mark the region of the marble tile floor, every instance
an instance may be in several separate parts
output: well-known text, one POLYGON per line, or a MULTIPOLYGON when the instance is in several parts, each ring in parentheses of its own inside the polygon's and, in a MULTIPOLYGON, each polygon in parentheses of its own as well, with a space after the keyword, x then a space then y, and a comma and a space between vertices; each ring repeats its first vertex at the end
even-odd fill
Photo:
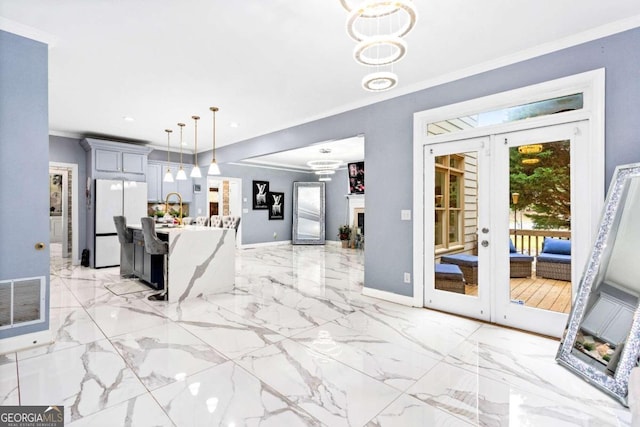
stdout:
POLYGON ((331 246, 282 246, 237 250, 236 287, 229 293, 206 295, 181 303, 151 302, 145 298, 156 291, 119 277, 117 268, 93 270, 69 264, 68 260, 53 255, 51 263, 51 328, 56 339, 52 345, 0 356, 0 405, 64 405, 67 425, 80 426, 525 426, 627 426, 631 424, 629 410, 554 363, 557 341, 433 311, 402 306, 363 296, 363 252, 331 246))

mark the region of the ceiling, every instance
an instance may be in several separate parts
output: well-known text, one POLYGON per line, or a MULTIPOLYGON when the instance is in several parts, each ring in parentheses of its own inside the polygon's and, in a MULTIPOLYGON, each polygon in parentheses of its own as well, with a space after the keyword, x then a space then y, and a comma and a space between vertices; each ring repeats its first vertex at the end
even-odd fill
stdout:
POLYGON ((309 171, 313 169, 306 163, 312 160, 328 160, 341 161, 340 169, 345 167, 347 163, 364 160, 364 136, 357 136, 340 140, 322 142, 310 145, 302 148, 280 152, 248 159, 246 159, 241 163, 305 171, 309 171))
POLYGON ((367 70, 351 58, 355 44, 344 31, 347 14, 338 0, 244 0, 240 2, 211 0, 0 0, 0 28, 49 43, 49 117, 51 134, 77 137, 89 135, 149 143, 163 149, 166 145, 165 128, 174 128, 173 143, 178 144, 177 122, 186 122, 185 135, 187 149, 193 148, 193 114, 199 115, 198 152, 212 148, 212 117, 208 107, 217 105, 217 147, 223 146, 378 101, 639 25, 640 1, 620 0, 603 5, 601 0, 563 1, 488 0, 484 1, 414 0, 419 12, 418 24, 406 38, 409 48, 407 56, 394 67, 400 81, 397 88, 383 93, 364 92, 359 83, 367 70))

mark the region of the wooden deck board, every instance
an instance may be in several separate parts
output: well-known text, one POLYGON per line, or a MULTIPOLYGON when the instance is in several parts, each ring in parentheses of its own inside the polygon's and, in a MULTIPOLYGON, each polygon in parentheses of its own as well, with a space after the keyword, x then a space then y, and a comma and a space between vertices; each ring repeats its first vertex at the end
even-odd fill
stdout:
MULTIPOLYGON (((542 278, 533 277, 531 278, 514 278, 510 279, 511 299, 524 301, 525 306, 565 313, 569 313, 571 306, 571 282, 542 278)), ((465 285, 465 295, 478 296, 478 285, 465 285)))

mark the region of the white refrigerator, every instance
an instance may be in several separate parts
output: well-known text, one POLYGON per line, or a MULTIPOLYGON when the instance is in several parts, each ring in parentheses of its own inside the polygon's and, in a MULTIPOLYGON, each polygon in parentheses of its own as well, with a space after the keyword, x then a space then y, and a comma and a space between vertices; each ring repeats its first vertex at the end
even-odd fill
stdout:
POLYGON ((140 218, 147 216, 147 183, 130 181, 96 179, 95 184, 95 221, 94 268, 116 266, 120 265, 120 246, 113 217, 123 215, 127 218, 127 224, 140 224, 140 218))

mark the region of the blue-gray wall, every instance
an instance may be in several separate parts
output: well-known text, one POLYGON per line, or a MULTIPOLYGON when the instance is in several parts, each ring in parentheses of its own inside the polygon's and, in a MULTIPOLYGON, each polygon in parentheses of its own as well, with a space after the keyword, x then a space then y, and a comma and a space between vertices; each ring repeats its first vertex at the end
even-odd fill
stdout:
MULTIPOLYGON (((232 162, 254 156, 301 147, 316 142, 344 138, 363 133, 366 140, 366 202, 367 242, 365 250, 365 286, 408 296, 412 295, 412 287, 403 283, 403 272, 412 272, 412 222, 400 220, 400 210, 412 208, 412 177, 413 113, 539 83, 604 67, 606 71, 606 186, 616 165, 640 161, 637 119, 640 115, 640 29, 635 29, 539 57, 329 117, 223 147, 217 150, 217 158, 219 163, 232 162)), ((211 154, 207 153, 199 157, 203 163, 211 159, 211 154)))
POLYGON ((49 224, 48 163, 49 159, 48 136, 48 49, 45 44, 24 38, 0 30, 0 162, 0 205, 5 209, 4 220, 0 222, 0 280, 46 276, 45 323, 14 328, 0 331, 0 339, 48 329, 49 319, 49 224), (36 251, 33 246, 38 242, 45 242, 46 250, 36 251))
MULTIPOLYGON (((305 173, 267 168, 228 164, 220 165, 221 171, 221 176, 238 178, 242 178, 242 197, 247 199, 242 201, 242 209, 248 209, 248 213, 242 213, 242 244, 249 244, 291 240, 292 212, 292 190, 294 181, 306 181, 315 180, 315 176, 305 173), (268 220, 268 210, 252 210, 252 180, 268 181, 270 191, 285 193, 284 216, 284 220, 268 220), (277 237, 273 238, 275 232, 277 237)), ((207 212, 205 195, 196 199, 196 209, 202 208, 203 212, 207 212)), ((204 174, 207 168, 202 167, 204 174)))

